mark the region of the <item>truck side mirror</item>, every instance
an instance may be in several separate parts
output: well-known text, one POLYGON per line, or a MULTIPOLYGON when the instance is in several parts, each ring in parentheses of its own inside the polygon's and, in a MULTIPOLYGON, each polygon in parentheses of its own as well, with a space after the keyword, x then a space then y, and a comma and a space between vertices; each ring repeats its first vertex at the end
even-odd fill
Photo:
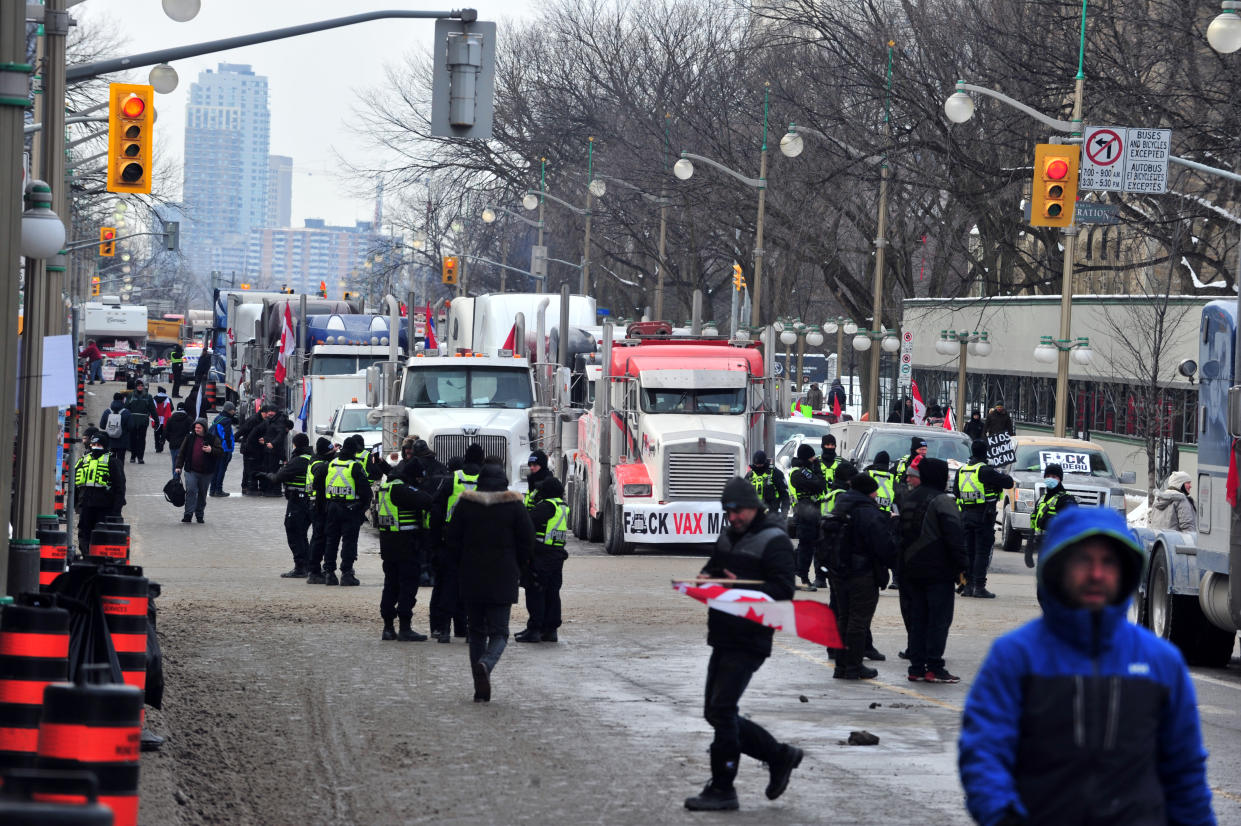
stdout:
POLYGON ((1123 485, 1131 485, 1136 483, 1136 471, 1125 471, 1120 474, 1119 482, 1123 485))
POLYGON ((331 435, 333 431, 331 430, 330 426, 326 425, 315 425, 315 430, 316 434, 323 435, 331 435))
POLYGON ((375 365, 366 367, 366 404, 372 408, 380 406, 384 401, 382 398, 382 385, 380 369, 375 365))
POLYGON ((1228 389, 1227 421, 1229 434, 1234 438, 1241 438, 1241 386, 1233 386, 1228 389))

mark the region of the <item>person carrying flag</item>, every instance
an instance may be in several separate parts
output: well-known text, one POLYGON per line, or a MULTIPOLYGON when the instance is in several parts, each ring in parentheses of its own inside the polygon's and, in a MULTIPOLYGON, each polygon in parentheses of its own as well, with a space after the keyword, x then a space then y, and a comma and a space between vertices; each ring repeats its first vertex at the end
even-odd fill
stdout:
MULTIPOLYGON (((715 732, 710 749, 711 778, 700 794, 686 799, 684 806, 691 811, 738 810, 739 804, 734 784, 742 753, 768 764, 770 777, 765 796, 774 801, 786 790, 792 771, 800 765, 804 752, 795 746, 781 743, 759 725, 739 714, 739 701, 754 674, 771 653, 773 629, 727 613, 713 610, 708 613, 708 645, 712 647, 705 689, 704 716, 715 732)), ((697 580, 746 580, 761 583, 745 587, 766 593, 775 600, 791 600, 794 593, 794 550, 781 518, 768 512, 751 484, 738 476, 726 483, 721 499, 727 522, 697 580)))

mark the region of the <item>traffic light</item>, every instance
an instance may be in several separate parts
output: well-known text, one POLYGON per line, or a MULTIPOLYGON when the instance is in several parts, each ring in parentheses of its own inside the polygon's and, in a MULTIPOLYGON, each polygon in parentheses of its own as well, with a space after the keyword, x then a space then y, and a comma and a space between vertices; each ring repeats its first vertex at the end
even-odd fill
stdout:
POLYGON ((1076 145, 1037 144, 1035 152, 1031 205, 1031 226, 1056 227, 1066 227, 1072 225, 1078 184, 1080 149, 1076 145))
POLYGON ((738 263, 734 263, 733 268, 733 284, 736 291, 740 292, 746 289, 746 284, 743 273, 742 266, 738 263))
POLYGON ((116 228, 110 227, 101 227, 99 233, 99 255, 106 257, 114 257, 116 244, 115 240, 117 232, 116 228))
POLYGON ((109 145, 106 190, 110 192, 150 194, 151 189, 152 151, 155 114, 153 103, 154 88, 149 85, 112 83, 109 92, 109 145))
POLYGON ((100 295, 101 291, 101 278, 98 276, 93 276, 91 280, 91 296, 96 297, 100 295))
POLYGON ((493 124, 496 39, 496 24, 492 22, 439 19, 435 23, 433 46, 432 100, 430 118, 430 131, 433 136, 482 139, 491 138, 493 124))
POLYGON ((318 290, 318 295, 322 298, 326 298, 327 292, 326 284, 324 280, 321 280, 318 290))
POLYGON ((442 283, 446 285, 456 285, 458 280, 459 259, 454 256, 445 256, 442 260, 442 283))

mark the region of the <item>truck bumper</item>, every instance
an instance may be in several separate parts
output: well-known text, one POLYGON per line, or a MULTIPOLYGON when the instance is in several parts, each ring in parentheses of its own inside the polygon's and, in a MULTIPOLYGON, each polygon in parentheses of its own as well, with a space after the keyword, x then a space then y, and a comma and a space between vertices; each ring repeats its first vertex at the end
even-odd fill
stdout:
POLYGON ((1010 510, 1009 515, 1010 525, 1010 529, 1017 530, 1023 533, 1030 533, 1030 526, 1031 514, 1027 513, 1021 513, 1010 510))
POLYGON ((626 542, 649 544, 691 544, 713 542, 718 536, 725 523, 722 507, 718 501, 685 501, 665 504, 623 504, 624 538, 626 542))

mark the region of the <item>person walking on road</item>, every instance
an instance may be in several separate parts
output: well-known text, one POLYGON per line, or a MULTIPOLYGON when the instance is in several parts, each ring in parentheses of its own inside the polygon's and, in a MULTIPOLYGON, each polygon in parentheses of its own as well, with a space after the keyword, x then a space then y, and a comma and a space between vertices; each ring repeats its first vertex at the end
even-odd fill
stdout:
POLYGON ((74 469, 75 503, 78 521, 78 552, 83 555, 89 547, 92 532, 103 516, 120 513, 125 497, 125 477, 118 459, 106 449, 107 436, 93 429, 86 439, 90 450, 78 459, 74 469))
POLYGON ((103 383, 102 368, 105 357, 94 339, 90 339, 85 347, 79 353, 79 359, 86 359, 88 363, 88 371, 89 379, 87 384, 103 383))
POLYGON ((221 453, 218 458, 210 495, 217 497, 227 497, 232 495, 223 489, 223 483, 235 446, 235 436, 234 432, 236 407, 232 401, 224 403, 221 412, 213 421, 211 427, 214 434, 219 440, 222 446, 221 453))
MULTIPOLYGON (((448 547, 445 539, 447 526, 463 493, 476 488, 485 456, 482 446, 475 443, 468 446, 459 462, 459 466, 450 471, 452 475, 444 505, 444 527, 441 531, 441 548, 435 573, 435 579, 430 608, 430 630, 439 643, 450 643, 452 636, 467 637, 467 620, 465 607, 458 581, 458 560, 448 547)), ((458 460, 453 460, 453 464, 458 464, 458 460)))
MULTIPOLYGON (((804 756, 801 749, 779 741, 760 725, 739 714, 739 701, 754 675, 771 653, 774 629, 721 611, 709 610, 707 643, 713 649, 707 667, 703 715, 715 733, 710 749, 711 778, 698 795, 686 799, 684 805, 691 811, 737 810, 740 805, 734 785, 742 753, 767 764, 770 774, 765 796, 772 801, 781 796, 804 756)), ((713 552, 699 574, 699 580, 750 580, 762 583, 743 587, 764 592, 774 600, 791 600, 795 591, 794 549, 782 519, 766 510, 751 484, 739 477, 726 483, 721 498, 727 523, 717 539, 713 552)))
POLYGON ((426 550, 430 512, 439 491, 430 485, 437 485, 443 480, 429 480, 419 462, 411 457, 388 471, 387 481, 380 487, 377 497, 377 526, 380 538, 380 551, 384 577, 380 600, 380 614, 384 624, 381 640, 425 642, 429 637, 412 629, 412 612, 415 605, 420 580, 422 557, 426 550), (399 632, 393 625, 399 621, 399 632))
POLYGON ((534 531, 534 542, 530 567, 525 589, 528 620, 526 629, 514 636, 515 641, 525 643, 558 642, 558 629, 562 623, 560 592, 562 584, 564 563, 568 556, 566 548, 568 532, 568 507, 563 500, 564 491, 561 481, 550 475, 538 487, 530 515, 534 531))
POLYGON ((103 412, 100 421, 99 428, 107 438, 108 449, 124 464, 126 454, 130 441, 130 413, 125 408, 125 399, 122 393, 118 392, 113 394, 113 399, 108 409, 103 412))
POLYGON ((313 521, 312 512, 313 480, 310 474, 310 466, 314 458, 309 446, 309 437, 304 433, 296 433, 293 439, 293 456, 269 480, 274 484, 282 484, 287 502, 284 523, 286 537, 293 559, 294 568, 279 575, 283 578, 306 578, 310 572, 310 550, 307 533, 313 521))
POLYGON ((306 583, 312 585, 322 585, 326 583, 323 567, 323 562, 326 545, 327 521, 327 504, 325 487, 328 465, 336 456, 336 451, 330 440, 321 436, 316 443, 314 455, 308 464, 307 470, 310 493, 310 504, 311 530, 309 546, 309 555, 306 583))
POLYGON ((166 426, 173 412, 173 404, 165 388, 161 387, 157 388, 157 393, 152 397, 155 408, 155 424, 153 432, 155 449, 155 453, 162 453, 167 439, 166 426))
POLYGON ((1215 823, 1194 685, 1178 649, 1127 619, 1128 602, 1137 589, 1146 563, 1146 554, 1122 516, 1112 509, 1079 507, 1061 513, 1048 528, 1036 572, 1042 616, 994 640, 966 700, 959 739, 959 772, 971 816, 985 826, 1018 826, 1022 824, 1091 824, 1095 826, 1154 826, 1215 823))
POLYGON ((1011 415, 1007 412, 1003 402, 998 402, 988 413, 984 423, 984 432, 987 437, 1004 433, 1015 436, 1015 430, 1011 415))
POLYGON ((971 440, 985 438, 985 432, 984 423, 981 417, 981 413, 978 409, 974 409, 969 419, 964 425, 962 429, 971 440))
POLYGON ((754 453, 749 470, 745 478, 754 487, 767 512, 785 514, 789 510, 790 500, 787 481, 784 474, 779 468, 772 465, 765 451, 759 450, 754 453))
POLYGON ((827 409, 831 410, 838 406, 843 411, 847 405, 847 394, 840 379, 836 377, 833 381, 829 389, 826 400, 826 405, 827 409))
POLYGON ((908 681, 955 683, 960 679, 947 671, 944 656, 949 632, 954 615, 955 585, 967 566, 964 526, 955 498, 947 493, 948 464, 942 459, 924 458, 909 473, 910 486, 898 501, 900 600, 901 613, 907 633, 908 681))
POLYGON ((372 492, 363 463, 357 456, 364 445, 361 435, 356 434, 346 439, 338 455, 327 464, 325 480, 325 496, 327 503, 324 561, 324 585, 356 586, 360 584, 354 572, 360 528, 371 500, 372 492), (336 574, 338 550, 340 557, 340 579, 336 574))
POLYGON ((1175 471, 1169 475, 1165 485, 1165 490, 1158 492, 1155 496, 1149 523, 1151 527, 1184 532, 1197 532, 1198 528, 1197 514, 1190 493, 1192 486, 1192 478, 1185 471, 1175 471))
POLYGON ((996 503, 1004 490, 1015 487, 1012 477, 993 468, 986 461, 987 441, 973 440, 970 463, 960 467, 954 481, 954 494, 962 513, 969 559, 963 596, 991 599, 996 596, 986 588, 988 571, 995 539, 996 503))
POLYGON ((144 464, 144 459, 148 428, 157 411, 154 399, 147 391, 144 383, 140 378, 135 383, 126 407, 129 414, 128 423, 130 462, 144 464))
POLYGON ((1031 515, 1032 536, 1027 539, 1024 556, 1025 565, 1029 568, 1035 567, 1035 556, 1041 544, 1043 536, 1055 516, 1066 508, 1076 506, 1078 501, 1063 487, 1063 472, 1062 465, 1055 463, 1048 463, 1044 470, 1044 491, 1035 503, 1031 515))
POLYGON ((824 405, 824 395, 822 390, 817 382, 812 382, 806 396, 807 404, 811 407, 812 411, 818 411, 823 409, 824 405))
POLYGON ((501 459, 491 457, 481 465, 475 489, 461 491, 445 530, 445 544, 457 562, 461 597, 465 603, 468 624, 469 648, 475 702, 489 702, 491 695, 491 676, 507 644, 511 606, 517 602, 519 582, 528 575, 534 538, 533 526, 520 494, 509 490, 501 459))
POLYGON ((192 430, 185 438, 177 452, 174 475, 180 475, 184 468, 185 475, 186 498, 182 523, 190 523, 193 516, 202 525, 207 496, 221 449, 218 438, 212 433, 205 417, 194 421, 192 430))
POLYGON ((173 384, 172 398, 180 398, 180 387, 182 383, 182 375, 184 367, 184 349, 179 341, 170 350, 168 354, 173 384))

